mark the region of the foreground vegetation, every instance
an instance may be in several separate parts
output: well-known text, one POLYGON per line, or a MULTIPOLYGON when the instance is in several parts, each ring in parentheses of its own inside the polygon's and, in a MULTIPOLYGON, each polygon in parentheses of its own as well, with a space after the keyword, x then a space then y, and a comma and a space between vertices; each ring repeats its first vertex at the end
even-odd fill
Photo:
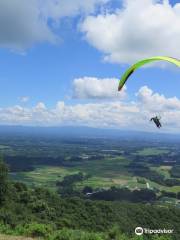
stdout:
MULTIPOLYGON (((52 240, 140 240, 147 239, 141 236, 137 236, 131 237, 127 236, 124 234, 117 233, 116 231, 112 231, 108 233, 96 233, 86 232, 78 230, 72 230, 64 229, 62 230, 56 231, 53 233, 49 233, 51 234, 46 233, 46 237, 42 237, 34 238, 10 235, 0 235, 0 240, 41 240, 45 239, 52 240)), ((148 239, 157 240, 171 240, 171 238, 170 237, 162 236, 152 236, 152 237, 148 239)), ((30 234, 30 233, 28 233, 24 232, 25 235, 30 234)), ((40 234, 40 231, 39 233, 40 235, 44 235, 45 234, 40 234)), ((34 233, 31 233, 32 236, 34 233)), ((14 231, 13 234, 15 233, 14 231)))
MULTIPOLYGON (((12 236, 8 235, 0 234, 0 240, 35 240, 34 238, 27 237, 17 236, 12 236)), ((38 240, 37 237, 36 240, 37 240, 38 240)))
MULTIPOLYGON (((180 237, 180 231, 179 227, 180 223, 180 210, 176 208, 167 206, 165 207, 161 207, 154 205, 137 203, 135 204, 126 202, 114 201, 95 201, 84 199, 77 197, 70 197, 62 198, 57 193, 41 188, 28 188, 25 184, 9 181, 7 166, 1 161, 0 166, 0 232, 5 234, 20 235, 24 235, 32 237, 40 237, 44 239, 53 240, 114 240, 146 239, 146 235, 144 238, 135 236, 134 229, 139 226, 155 229, 160 228, 174 229, 174 233, 171 237, 178 240, 180 237)), ((164 236, 155 236, 148 239, 171 239, 164 236)))

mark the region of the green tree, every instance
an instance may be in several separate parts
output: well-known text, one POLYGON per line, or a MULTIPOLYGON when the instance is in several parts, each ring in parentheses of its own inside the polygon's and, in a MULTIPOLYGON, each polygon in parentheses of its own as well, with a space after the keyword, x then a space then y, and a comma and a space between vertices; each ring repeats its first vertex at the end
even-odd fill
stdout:
POLYGON ((1 160, 3 159, 0 159, 0 204, 2 204, 5 200, 7 196, 8 188, 9 184, 8 186, 8 168, 6 164, 1 160))

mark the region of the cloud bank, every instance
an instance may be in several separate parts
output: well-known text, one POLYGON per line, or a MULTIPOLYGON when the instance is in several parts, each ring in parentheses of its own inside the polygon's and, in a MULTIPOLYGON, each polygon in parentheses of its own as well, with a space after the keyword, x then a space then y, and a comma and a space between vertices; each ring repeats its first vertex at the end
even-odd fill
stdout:
POLYGON ((175 97, 171 98, 167 98, 163 95, 154 92, 146 86, 140 88, 136 95, 136 100, 132 102, 120 100, 95 103, 89 103, 81 104, 83 103, 69 105, 62 101, 58 102, 54 108, 47 108, 44 102, 37 103, 37 105, 31 108, 19 106, 14 106, 7 108, 0 108, 0 124, 6 124, 15 125, 20 124, 24 125, 45 126, 56 126, 69 125, 80 126, 101 127, 127 129, 142 130, 151 131, 155 130, 155 126, 149 122, 149 119, 156 114, 160 114, 162 118, 163 131, 176 132, 180 132, 180 99, 175 97))

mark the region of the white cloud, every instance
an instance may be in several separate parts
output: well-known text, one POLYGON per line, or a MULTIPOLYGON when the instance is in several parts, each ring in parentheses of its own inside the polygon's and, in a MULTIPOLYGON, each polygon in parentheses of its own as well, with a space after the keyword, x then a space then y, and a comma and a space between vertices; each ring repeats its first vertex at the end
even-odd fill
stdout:
POLYGON ((180 111, 180 99, 176 98, 178 97, 167 98, 163 95, 161 95, 157 93, 153 93, 153 91, 146 86, 145 86, 141 88, 140 88, 137 94, 136 94, 139 100, 142 107, 146 109, 150 112, 152 112, 154 111, 162 113, 172 111, 180 111))
POLYGON ((39 104, 38 102, 34 109, 36 111, 42 111, 46 110, 46 107, 44 103, 43 102, 39 102, 39 104))
POLYGON ((13 50, 23 51, 26 48, 32 45, 36 42, 41 42, 46 41, 51 42, 55 42, 56 38, 49 28, 47 24, 47 18, 41 15, 41 11, 38 6, 38 1, 36 0, 26 1, 28 0, 1 0, 0 3, 0 46, 9 48, 13 50))
POLYGON ((108 78, 100 79, 93 77, 84 77, 82 78, 78 78, 73 81, 73 96, 74 98, 85 99, 113 99, 117 98, 122 99, 126 97, 126 88, 122 88, 124 89, 120 92, 117 91, 118 87, 119 79, 113 78, 108 78))
POLYGON ((137 101, 137 105, 141 114, 142 120, 144 116, 144 118, 145 122, 153 116, 158 115, 162 117, 162 121, 164 128, 162 128, 166 131, 175 132, 180 132, 180 120, 179 122, 180 116, 180 101, 177 97, 167 98, 163 95, 158 93, 155 93, 150 89, 146 86, 142 87, 142 89, 141 87, 136 95, 138 99, 137 101))
POLYGON ((117 9, 115 12, 111 13, 100 14, 96 16, 87 16, 81 26, 81 30, 85 35, 85 39, 93 46, 105 54, 105 60, 118 63, 130 63, 142 58, 149 57, 155 55, 167 55, 180 58, 180 2, 172 6, 166 1, 161 2, 156 0, 125 0, 123 9, 117 9))
POLYGON ((47 108, 43 102, 37 103, 35 107, 30 108, 19 106, 20 105, 0 109, 0 124, 13 124, 49 126, 69 125, 80 126, 102 127, 140 130, 153 131, 156 129, 153 123, 148 120, 155 115, 159 115, 163 118, 161 119, 163 127, 161 131, 170 132, 180 132, 180 99, 175 97, 167 98, 163 95, 154 92, 146 86, 140 88, 136 95, 136 99, 132 102, 128 101, 120 101, 118 100, 95 103, 77 104, 68 105, 64 102, 58 102, 54 108, 47 108))
POLYGON ((171 132, 180 132, 180 100, 176 97, 168 98, 161 94, 155 92, 146 86, 142 86, 136 94, 134 101, 128 101, 127 99, 117 100, 117 98, 113 99, 110 101, 106 101, 72 104, 67 104, 62 101, 57 102, 55 106, 51 108, 49 108, 42 102, 37 103, 34 107, 28 107, 17 105, 5 108, 0 108, 0 124, 19 125, 49 126, 57 126, 66 125, 83 126, 115 128, 152 131, 157 130, 153 123, 148 120, 155 115, 160 115, 163 127, 160 131, 171 132))
POLYGON ((23 52, 27 48, 31 46, 36 43, 44 42, 48 42, 53 43, 57 42, 58 38, 53 31, 53 23, 59 21, 63 17, 70 16, 74 16, 81 13, 89 13, 94 11, 96 6, 106 3, 108 0, 68 0, 12 0, 0 0, 0 47, 10 48, 15 51, 23 52), (51 25, 50 26, 49 21, 51 21, 51 25))
POLYGON ((49 109, 45 108, 43 103, 39 104, 32 108, 24 108, 20 106, 16 106, 9 108, 0 109, 0 124, 12 124, 35 125, 84 125, 100 127, 106 126, 107 127, 111 127, 115 126, 120 127, 128 127, 128 126, 132 120, 128 115, 137 114, 139 110, 136 105, 131 105, 119 102, 99 103, 78 104, 74 105, 67 105, 63 102, 58 102, 55 108, 49 109))

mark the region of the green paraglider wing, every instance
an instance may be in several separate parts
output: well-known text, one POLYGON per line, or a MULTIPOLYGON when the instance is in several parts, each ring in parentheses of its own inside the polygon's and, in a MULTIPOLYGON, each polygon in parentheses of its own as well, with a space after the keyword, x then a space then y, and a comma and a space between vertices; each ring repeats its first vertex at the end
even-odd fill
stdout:
POLYGON ((136 63, 129 68, 123 75, 119 83, 118 90, 119 91, 121 90, 128 79, 135 70, 146 64, 150 63, 154 61, 167 61, 174 64, 179 67, 180 67, 180 60, 170 57, 162 56, 156 56, 154 57, 142 60, 136 63))

